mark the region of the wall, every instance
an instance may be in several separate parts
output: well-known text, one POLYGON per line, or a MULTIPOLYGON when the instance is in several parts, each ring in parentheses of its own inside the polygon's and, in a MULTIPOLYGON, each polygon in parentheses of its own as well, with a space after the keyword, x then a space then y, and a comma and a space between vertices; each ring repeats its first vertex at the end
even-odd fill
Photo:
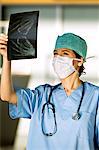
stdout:
POLYGON ((82 76, 82 78, 96 84, 99 84, 99 70, 97 70, 99 62, 99 52, 98 48, 99 38, 99 7, 97 6, 78 6, 80 7, 74 6, 76 7, 64 7, 63 10, 63 19, 64 17, 63 31, 68 32, 74 32, 76 34, 80 35, 86 40, 88 47, 87 58, 91 56, 95 56, 94 58, 88 59, 86 61, 85 66, 86 70, 86 75, 84 76, 82 76))
MULTIPOLYGON (((52 65, 50 60, 52 60, 52 53, 54 48, 55 40, 58 34, 61 34, 65 32, 73 32, 82 36, 86 41, 88 45, 88 53, 87 57, 91 56, 95 56, 95 58, 90 59, 89 58, 85 64, 86 70, 86 75, 81 77, 85 80, 87 80, 94 83, 94 84, 98 84, 99 76, 97 69, 99 60, 98 42, 99 34, 99 6, 33 6, 16 6, 10 5, 6 7, 5 8, 5 19, 9 20, 11 12, 12 13, 24 11, 27 11, 40 10, 39 22, 38 29, 38 58, 33 60, 25 61, 26 63, 25 67, 23 71, 25 74, 26 72, 32 74, 31 79, 32 82, 29 83, 29 87, 33 88, 33 85, 44 84, 42 83, 49 82, 54 83, 56 77, 56 76, 53 71, 52 65), (34 82, 32 81, 34 78, 34 82)), ((13 72, 17 72, 18 70, 21 74, 22 68, 22 61, 13 61, 13 72)), ((23 61, 23 66, 24 64, 24 59, 23 61)))

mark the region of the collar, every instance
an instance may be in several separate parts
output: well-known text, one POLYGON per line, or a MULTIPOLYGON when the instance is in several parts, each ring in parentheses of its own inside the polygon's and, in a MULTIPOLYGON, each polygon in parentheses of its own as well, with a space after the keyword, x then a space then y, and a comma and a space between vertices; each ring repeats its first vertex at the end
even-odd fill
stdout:
POLYGON ((62 94, 63 96, 63 94, 67 97, 65 98, 70 98, 70 97, 74 99, 75 101, 79 101, 78 100, 82 95, 83 85, 81 85, 85 83, 80 84, 74 91, 73 90, 70 96, 67 95, 65 91, 63 85, 62 87, 62 83, 58 83, 60 84, 55 85, 56 87, 54 91, 55 92, 59 92, 56 94, 62 94))

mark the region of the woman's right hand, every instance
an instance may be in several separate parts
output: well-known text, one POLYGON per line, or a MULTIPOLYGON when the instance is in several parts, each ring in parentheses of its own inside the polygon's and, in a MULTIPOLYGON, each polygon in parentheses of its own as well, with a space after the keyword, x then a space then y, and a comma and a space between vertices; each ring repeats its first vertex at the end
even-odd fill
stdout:
POLYGON ((8 36, 4 34, 0 34, 0 53, 3 57, 7 59, 7 46, 8 36))

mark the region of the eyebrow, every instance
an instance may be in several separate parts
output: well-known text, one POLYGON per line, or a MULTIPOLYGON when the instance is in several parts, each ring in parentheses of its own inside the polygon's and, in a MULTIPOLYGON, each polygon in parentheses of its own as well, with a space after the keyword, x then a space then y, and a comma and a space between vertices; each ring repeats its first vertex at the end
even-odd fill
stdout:
POLYGON ((66 52, 70 52, 70 50, 65 49, 61 50, 64 52, 65 51, 66 52))
POLYGON ((55 49, 53 53, 57 53, 57 49, 56 51, 55 49))
MULTIPOLYGON (((70 52, 70 50, 64 49, 63 48, 62 52, 70 52)), ((59 50, 54 50, 54 53, 57 53, 58 51, 59 50)))

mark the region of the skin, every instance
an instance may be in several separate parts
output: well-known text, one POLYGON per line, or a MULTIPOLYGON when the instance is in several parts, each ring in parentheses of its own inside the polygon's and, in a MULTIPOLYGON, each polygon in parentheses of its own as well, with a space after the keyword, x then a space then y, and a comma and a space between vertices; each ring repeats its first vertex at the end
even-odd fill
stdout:
POLYGON ((56 57, 58 55, 65 57, 75 58, 73 60, 73 65, 77 71, 73 72, 72 74, 67 77, 63 79, 60 79, 61 82, 63 87, 64 87, 64 89, 67 95, 70 96, 72 92, 73 91, 77 89, 82 83, 82 81, 80 80, 78 72, 79 72, 80 66, 82 66, 83 62, 83 58, 81 57, 80 59, 76 58, 76 55, 75 54, 72 50, 64 48, 62 49, 58 49, 54 51, 54 57, 56 57))
POLYGON ((0 34, 0 53, 3 57, 3 63, 1 77, 0 93, 0 96, 3 101, 8 101, 10 103, 17 104, 17 99, 16 92, 14 90, 12 82, 11 71, 11 62, 7 60, 7 45, 8 37, 6 35, 0 34))
MULTIPOLYGON (((8 101, 6 102, 12 103, 17 105, 17 96, 15 91, 14 90, 12 82, 11 71, 11 61, 8 61, 7 58, 7 45, 8 37, 6 35, 2 34, 0 34, 0 53, 3 57, 3 63, 1 77, 0 92, 0 96, 3 101, 8 101)), ((65 90, 68 96, 70 95, 73 90, 74 90, 81 84, 81 80, 80 80, 77 72, 72 73, 71 75, 64 79, 60 79, 65 90)), ((58 55, 66 57, 64 56, 67 56, 72 58, 76 58, 76 57, 74 52, 68 49, 59 49, 56 51, 54 51, 54 57, 58 55)), ((81 59, 75 59, 73 62, 74 67, 79 71, 79 69, 83 62, 83 61, 82 57, 81 59)))

